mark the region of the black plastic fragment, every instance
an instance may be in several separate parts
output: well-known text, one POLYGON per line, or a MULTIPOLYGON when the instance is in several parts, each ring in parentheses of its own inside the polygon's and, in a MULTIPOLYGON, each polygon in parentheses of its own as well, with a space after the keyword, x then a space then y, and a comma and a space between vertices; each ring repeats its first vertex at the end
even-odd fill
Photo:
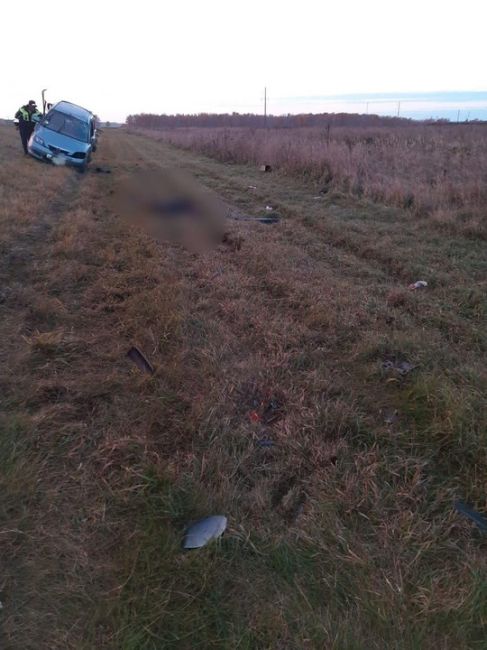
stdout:
POLYGON ((486 517, 469 506, 462 501, 456 501, 454 504, 455 509, 475 523, 478 528, 484 533, 487 533, 487 519, 486 517))
POLYGON ((151 375, 154 374, 154 369, 150 363, 138 348, 132 347, 127 353, 127 355, 141 371, 151 375))
POLYGON ((259 222, 265 224, 274 224, 279 222, 281 218, 276 215, 276 216, 268 217, 263 217, 258 219, 259 222))

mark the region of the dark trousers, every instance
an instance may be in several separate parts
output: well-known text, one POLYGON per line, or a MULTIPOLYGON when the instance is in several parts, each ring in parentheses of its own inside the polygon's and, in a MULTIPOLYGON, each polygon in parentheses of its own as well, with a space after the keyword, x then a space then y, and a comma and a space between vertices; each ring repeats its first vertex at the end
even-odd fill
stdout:
POLYGON ((19 123, 19 130, 23 148, 25 153, 28 153, 27 145, 30 137, 35 127, 35 124, 31 122, 21 121, 19 123))

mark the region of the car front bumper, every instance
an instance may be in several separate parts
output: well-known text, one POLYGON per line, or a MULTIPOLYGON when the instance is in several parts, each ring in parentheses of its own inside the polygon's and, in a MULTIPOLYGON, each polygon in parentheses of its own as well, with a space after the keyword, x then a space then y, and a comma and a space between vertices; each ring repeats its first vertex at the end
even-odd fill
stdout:
POLYGON ((62 154, 55 154, 48 148, 36 142, 29 142, 28 147, 29 154, 38 159, 58 165, 67 165, 77 167, 85 167, 88 158, 75 158, 62 154))

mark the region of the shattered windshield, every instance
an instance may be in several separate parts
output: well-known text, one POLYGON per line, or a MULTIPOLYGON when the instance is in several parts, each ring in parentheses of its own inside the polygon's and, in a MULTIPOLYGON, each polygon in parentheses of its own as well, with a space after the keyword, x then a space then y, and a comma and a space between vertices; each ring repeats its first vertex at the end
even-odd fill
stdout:
POLYGON ((74 117, 58 111, 51 111, 42 123, 44 127, 67 136, 83 142, 89 142, 89 124, 74 117))

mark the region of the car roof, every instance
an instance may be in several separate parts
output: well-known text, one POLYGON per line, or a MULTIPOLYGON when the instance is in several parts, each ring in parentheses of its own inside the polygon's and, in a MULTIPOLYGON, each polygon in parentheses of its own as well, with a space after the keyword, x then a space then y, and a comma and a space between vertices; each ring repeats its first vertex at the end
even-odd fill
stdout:
POLYGON ((91 119, 93 115, 90 111, 77 105, 67 101, 63 100, 54 105, 51 110, 56 110, 81 120, 87 121, 91 119))

